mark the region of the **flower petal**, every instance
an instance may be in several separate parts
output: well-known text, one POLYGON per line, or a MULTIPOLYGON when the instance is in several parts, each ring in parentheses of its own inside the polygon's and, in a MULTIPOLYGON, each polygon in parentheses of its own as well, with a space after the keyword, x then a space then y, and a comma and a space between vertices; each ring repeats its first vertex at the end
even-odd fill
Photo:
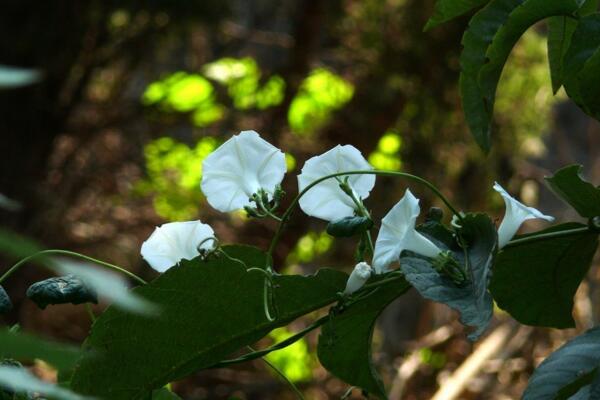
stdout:
POLYGON ((386 215, 382 220, 382 225, 375 246, 373 260, 373 266, 377 274, 385 272, 390 264, 399 259, 400 255, 403 250, 409 250, 428 257, 435 257, 441 251, 436 245, 424 236, 415 230, 416 220, 420 213, 419 200, 407 189, 403 197, 386 215))
MULTIPOLYGON (((350 145, 338 145, 330 150, 306 161, 298 178, 299 190, 301 191, 313 182, 324 176, 340 172, 356 170, 372 170, 373 168, 364 158, 358 149, 350 145)), ((318 184, 309 190, 300 200, 299 205, 306 214, 329 221, 335 220, 354 215, 355 205, 350 197, 341 190, 337 179, 331 178, 318 184)), ((359 198, 363 199, 367 198, 375 184, 375 175, 348 175, 348 183, 359 198)), ((340 179, 345 178, 341 175, 340 179)))
POLYGON ((514 236, 524 221, 531 219, 543 219, 550 222, 554 221, 554 217, 543 214, 535 208, 527 206, 523 204, 511 196, 503 187, 496 182, 493 187, 503 198, 506 210, 505 215, 498 230, 499 249, 500 248, 504 247, 514 236))
POLYGON ((220 211, 224 212, 235 211, 251 204, 249 198, 261 188, 270 194, 274 193, 275 188, 283 179, 286 169, 285 156, 280 150, 264 140, 254 131, 242 131, 239 135, 235 135, 220 146, 203 161, 201 188, 211 206, 220 211))
MULTIPOLYGON (((182 259, 192 259, 198 256, 198 245, 206 239, 214 236, 214 231, 210 226, 199 221, 189 221, 185 222, 175 222, 164 224, 156 228, 149 238, 142 244, 141 251, 142 257, 149 263, 151 267, 159 272, 163 272, 175 265, 182 259)), ((212 248, 213 244, 210 240, 202 243, 201 248, 208 249, 212 248)))

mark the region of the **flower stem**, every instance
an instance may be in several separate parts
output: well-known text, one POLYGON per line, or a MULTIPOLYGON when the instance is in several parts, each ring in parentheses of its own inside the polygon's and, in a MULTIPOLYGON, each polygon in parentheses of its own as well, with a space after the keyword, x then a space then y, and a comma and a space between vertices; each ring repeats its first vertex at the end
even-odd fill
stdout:
POLYGON ((268 252, 268 259, 271 260, 273 252, 283 232, 285 226, 290 218, 292 213, 298 204, 301 197, 312 188, 325 180, 341 176, 354 175, 372 175, 385 176, 400 177, 412 180, 425 186, 431 190, 435 195, 439 197, 448 208, 458 219, 462 221, 463 217, 452 205, 446 197, 442 194, 440 190, 428 181, 418 176, 407 173, 395 171, 373 170, 356 170, 352 171, 340 172, 324 176, 312 182, 303 189, 293 200, 282 216, 276 232, 271 242, 268 252))
POLYGON ((49 249, 47 250, 43 250, 28 256, 22 259, 15 264, 0 277, 0 283, 1 283, 18 270, 21 266, 35 258, 46 255, 65 255, 83 259, 97 264, 109 269, 111 269, 126 275, 131 278, 144 285, 148 283, 145 280, 131 272, 123 268, 97 259, 78 253, 66 250, 54 249, 49 249))
POLYGON ((535 236, 535 234, 521 238, 512 240, 507 243, 503 248, 513 247, 542 240, 564 237, 572 236, 590 232, 593 232, 588 226, 584 227, 552 232, 544 233, 535 236))

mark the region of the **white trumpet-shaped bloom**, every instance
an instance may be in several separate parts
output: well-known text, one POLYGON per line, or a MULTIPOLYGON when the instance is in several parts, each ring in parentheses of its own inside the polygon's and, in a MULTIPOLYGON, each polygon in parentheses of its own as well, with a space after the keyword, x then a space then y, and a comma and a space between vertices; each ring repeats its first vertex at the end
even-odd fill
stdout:
MULTIPOLYGON (((354 215, 356 205, 348 194, 339 187, 339 183, 344 180, 345 176, 340 176, 339 179, 331 178, 317 184, 301 197, 299 204, 302 210, 307 214, 324 220, 331 221, 354 215)), ((323 154, 314 157, 306 161, 298 178, 299 190, 303 190, 310 184, 318 179, 328 175, 355 170, 372 170, 373 168, 362 155, 360 151, 351 145, 338 145, 323 154)), ((375 176, 370 174, 363 174, 359 175, 348 175, 348 183, 356 198, 365 199, 375 185, 375 176)))
POLYGON ((361 262, 356 265, 349 278, 345 287, 344 294, 349 295, 355 292, 361 288, 367 282, 371 275, 373 270, 370 265, 365 262, 361 262))
POLYGON ((416 220, 420 212, 419 200, 407 189, 403 197, 388 213, 382 220, 382 223, 375 246, 373 260, 373 266, 376 273, 381 273, 385 272, 390 264, 398 260, 400 255, 403 250, 409 250, 424 256, 434 258, 442 251, 431 241, 420 233, 415 228, 416 220))
POLYGON ((235 211, 251 205, 249 198, 261 189, 272 196, 276 187, 283 179, 286 169, 285 156, 283 152, 261 138, 256 131, 244 131, 229 139, 203 160, 201 188, 210 205, 216 209, 223 212, 235 211))
POLYGON ((185 222, 177 222, 167 223, 155 228, 154 232, 150 236, 142 245, 141 250, 142 257, 148 262, 151 267, 159 272, 163 272, 174 266, 183 259, 191 260, 199 255, 198 246, 203 249, 210 250, 214 245, 213 241, 207 239, 214 237, 214 231, 210 226, 199 221, 187 221, 185 222))
POLYGON ((506 208, 505 215, 498 230, 498 244, 499 248, 504 247, 512 238, 517 232, 524 221, 532 219, 542 219, 550 222, 554 221, 554 217, 545 215, 535 208, 527 206, 515 199, 504 189, 496 182, 493 187, 503 198, 506 208))

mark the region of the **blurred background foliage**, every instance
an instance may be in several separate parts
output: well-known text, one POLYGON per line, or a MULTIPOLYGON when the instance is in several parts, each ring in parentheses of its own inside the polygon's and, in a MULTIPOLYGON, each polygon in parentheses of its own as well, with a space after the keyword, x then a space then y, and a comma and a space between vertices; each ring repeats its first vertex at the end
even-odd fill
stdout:
MULTIPOLYGON (((548 171, 570 162, 583 162, 592 182, 600 182, 600 130, 560 93, 553 97, 548 73, 544 23, 532 28, 517 44, 503 73, 496 102, 494 148, 485 158, 467 132, 458 93, 460 41, 468 19, 462 18, 426 33, 421 31, 432 10, 433 0, 337 0, 325 2, 306 0, 230 0, 191 2, 156 0, 136 1, 40 2, 10 0, 3 3, 0 15, 0 65, 39 69, 43 79, 28 87, 0 90, 1 135, 0 194, 18 206, 0 210, 3 226, 30 236, 50 247, 68 248, 123 265, 150 279, 154 273, 139 259, 139 246, 157 223, 198 218, 212 225, 222 242, 243 242, 266 248, 274 231, 273 222, 249 220, 243 213, 219 214, 209 207, 199 190, 202 160, 223 141, 241 130, 253 129, 286 153, 289 174, 284 183, 287 204, 297 190, 295 177, 306 159, 339 144, 354 144, 376 168, 412 172, 433 181, 461 208, 501 214, 502 201, 489 190, 496 179, 525 201, 555 215, 564 215, 564 208, 540 183, 548 171)), ((392 387, 408 360, 416 360, 416 368, 396 398, 429 399, 444 379, 462 363, 472 348, 455 322, 456 315, 409 294, 384 313, 375 342, 374 355, 386 381, 392 387), (445 327, 454 332, 445 341, 421 346, 420 337, 445 327)), ((354 240, 334 240, 324 232, 324 223, 295 215, 275 256, 278 269, 286 273, 309 273, 322 266, 349 269, 353 264, 354 240)), ((293 395, 258 361, 246 366, 202 373, 172 387, 186 398, 286 399, 293 395)), ((535 363, 565 338, 564 333, 536 330, 527 333, 532 340, 511 354, 509 366, 491 366, 469 387, 466 398, 517 398, 535 363)), ((17 306, 6 322, 20 322, 25 329, 64 339, 81 340, 89 327, 84 310, 60 305, 41 313, 22 297, 28 282, 44 274, 32 269, 20 273, 7 288, 17 306)), ((339 398, 347 389, 314 362, 314 336, 272 356, 268 360, 282 369, 312 399, 339 398)), ((380 218, 405 190, 407 183, 382 177, 367 203, 380 218)), ((585 305, 598 296, 596 285, 590 280, 579 300, 578 321, 582 329, 599 320, 595 309, 585 305)), ((285 330, 276 331, 264 342, 281 339, 310 321, 300 321, 285 330)), ((439 203, 419 187, 412 187, 426 208, 439 203)))

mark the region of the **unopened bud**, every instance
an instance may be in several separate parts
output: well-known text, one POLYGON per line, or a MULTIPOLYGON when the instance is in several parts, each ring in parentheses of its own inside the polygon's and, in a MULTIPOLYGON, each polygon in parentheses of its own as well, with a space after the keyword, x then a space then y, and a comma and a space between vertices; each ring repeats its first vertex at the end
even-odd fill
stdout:
POLYGON ((344 292, 345 295, 349 295, 355 292, 363 287, 370 277, 373 271, 370 265, 365 262, 361 262, 356 265, 347 282, 344 292))

